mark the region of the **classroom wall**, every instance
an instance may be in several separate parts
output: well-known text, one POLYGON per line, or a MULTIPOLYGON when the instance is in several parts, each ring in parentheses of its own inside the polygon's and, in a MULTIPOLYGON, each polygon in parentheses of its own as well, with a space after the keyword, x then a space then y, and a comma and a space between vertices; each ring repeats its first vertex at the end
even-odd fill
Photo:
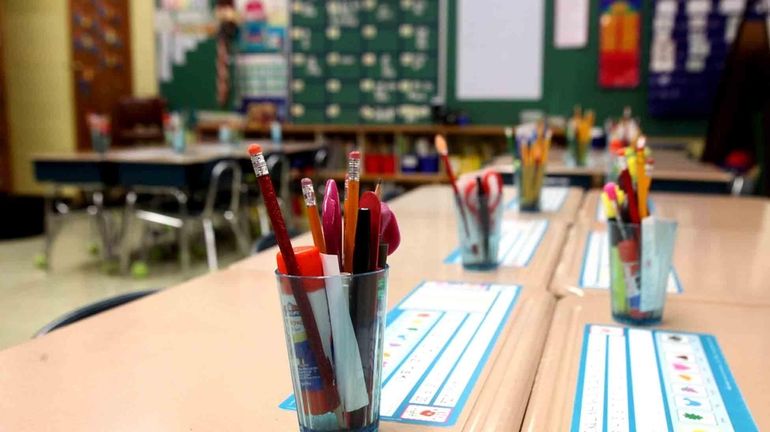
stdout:
MULTIPOLYGON (((705 136, 707 119, 655 119, 648 115, 646 85, 653 10, 653 1, 643 1, 642 61, 640 66, 642 73, 641 85, 637 89, 621 90, 606 90, 599 88, 597 71, 598 41, 598 0, 590 0, 589 44, 584 49, 556 50, 553 44, 553 26, 554 0, 545 0, 545 17, 543 97, 540 101, 506 101, 502 102, 482 101, 463 101, 456 98, 455 84, 457 9, 457 0, 447 0, 448 5, 447 104, 451 109, 462 109, 469 114, 474 124, 507 124, 518 121, 520 111, 534 109, 551 114, 569 115, 576 103, 595 110, 599 119, 619 115, 625 105, 631 106, 635 114, 641 117, 643 127, 648 134, 659 136, 705 136)), ((187 55, 186 65, 174 67, 174 80, 161 86, 161 93, 168 99, 171 106, 177 108, 211 109, 216 107, 214 90, 215 74, 214 62, 215 48, 213 41, 209 40, 187 55)))
MULTIPOLYGON (((554 48, 554 0, 546 0, 545 15, 543 98, 538 101, 472 102, 457 100, 454 86, 455 78, 454 66, 448 69, 447 106, 467 112, 474 123, 503 124, 516 121, 521 110, 541 110, 548 114, 570 115, 574 105, 579 103, 586 108, 594 109, 601 121, 609 116, 617 117, 626 105, 631 106, 635 115, 641 117, 643 130, 649 135, 662 136, 705 136, 707 119, 655 119, 648 115, 646 87, 654 1, 642 1, 642 35, 641 84, 637 89, 608 90, 598 87, 598 66, 599 0, 590 0, 589 19, 589 40, 586 48, 563 50, 554 48)), ((457 1, 449 0, 448 65, 455 65, 456 45, 454 30, 457 20, 457 1)))
POLYGON ((155 0, 130 0, 129 7, 130 19, 133 90, 134 95, 138 97, 149 97, 158 95, 158 83, 156 69, 154 18, 155 12, 155 0))
POLYGON ((6 43, 4 53, 10 150, 12 163, 14 191, 25 194, 42 192, 42 188, 34 180, 31 158, 33 154, 46 151, 66 151, 74 149, 75 138, 74 107, 70 65, 71 51, 68 22, 68 2, 60 0, 3 0, 5 4, 5 19, 2 25, 3 36, 6 43))
MULTIPOLYGON (((66 152, 75 150, 76 131, 74 120, 74 96, 72 87, 71 52, 68 2, 60 0, 0 0, 5 2, 5 14, 2 29, 5 43, 4 53, 9 131, 9 144, 12 163, 14 192, 25 194, 38 194, 44 192, 44 187, 35 181, 31 158, 33 154, 43 152, 66 152)), ((135 96, 152 96, 159 93, 155 73, 154 36, 154 0, 130 0, 133 86, 135 96)))

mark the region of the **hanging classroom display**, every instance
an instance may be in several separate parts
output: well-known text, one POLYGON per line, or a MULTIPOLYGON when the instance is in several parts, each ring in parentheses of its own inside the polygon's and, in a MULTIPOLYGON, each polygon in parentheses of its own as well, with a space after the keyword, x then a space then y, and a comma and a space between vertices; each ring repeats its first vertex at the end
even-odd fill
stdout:
POLYGON ((641 9, 641 0, 600 0, 599 24, 600 30, 599 59, 599 85, 604 88, 634 88, 638 86, 640 81, 640 67, 641 9))

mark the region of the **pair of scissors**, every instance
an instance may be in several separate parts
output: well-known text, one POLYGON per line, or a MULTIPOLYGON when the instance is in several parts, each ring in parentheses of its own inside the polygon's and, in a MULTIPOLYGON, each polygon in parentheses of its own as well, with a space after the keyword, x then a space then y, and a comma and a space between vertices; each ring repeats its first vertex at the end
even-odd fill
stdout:
POLYGON ((503 196, 503 182, 502 177, 499 173, 492 171, 488 171, 480 175, 483 194, 479 194, 477 181, 468 181, 464 187, 463 196, 466 206, 475 216, 479 216, 481 208, 479 197, 482 195, 486 195, 487 207, 489 214, 492 214, 501 203, 503 196))
POLYGON ((478 219, 481 231, 483 255, 485 261, 490 261, 490 242, 491 228, 493 225, 492 216, 497 207, 501 204, 503 185, 502 178, 499 173, 492 171, 487 171, 466 184, 464 188, 464 200, 469 211, 478 219))

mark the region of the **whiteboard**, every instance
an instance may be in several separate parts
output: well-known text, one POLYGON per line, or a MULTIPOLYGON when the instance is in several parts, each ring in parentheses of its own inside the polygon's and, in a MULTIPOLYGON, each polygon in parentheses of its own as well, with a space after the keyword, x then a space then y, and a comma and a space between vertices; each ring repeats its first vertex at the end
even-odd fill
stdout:
POLYGON ((458 100, 539 100, 542 96, 544 33, 544 0, 458 0, 456 44, 457 48, 456 87, 458 100))

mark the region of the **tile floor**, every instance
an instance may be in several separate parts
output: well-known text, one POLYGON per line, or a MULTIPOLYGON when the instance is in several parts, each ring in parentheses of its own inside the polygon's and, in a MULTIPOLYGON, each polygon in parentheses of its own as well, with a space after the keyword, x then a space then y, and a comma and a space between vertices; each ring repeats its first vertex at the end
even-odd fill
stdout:
MULTIPOLYGON (((49 272, 35 267, 35 256, 41 252, 43 247, 43 236, 15 240, 0 240, 0 350, 29 340, 40 328, 60 315, 86 304, 123 293, 138 290, 172 286, 207 271, 205 258, 194 258, 190 273, 182 274, 176 261, 151 263, 149 275, 142 279, 105 273, 98 258, 89 253, 88 246, 94 239, 87 218, 81 217, 66 222, 55 242, 49 272)), ((220 268, 224 268, 238 258, 230 246, 222 246, 220 253, 220 268)))

